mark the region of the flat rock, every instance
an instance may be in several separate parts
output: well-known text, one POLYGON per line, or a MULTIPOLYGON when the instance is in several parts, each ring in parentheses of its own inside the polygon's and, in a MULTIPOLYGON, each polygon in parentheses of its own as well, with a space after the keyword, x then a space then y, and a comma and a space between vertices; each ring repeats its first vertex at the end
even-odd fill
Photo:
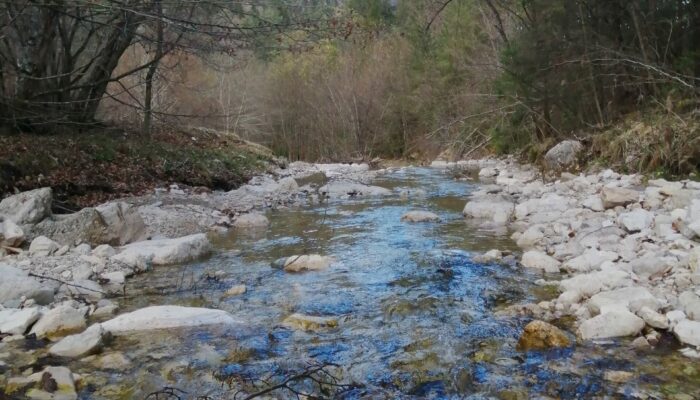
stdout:
POLYGON ((601 251, 593 249, 588 249, 581 255, 563 263, 562 268, 568 271, 583 272, 588 272, 594 270, 600 269, 601 264, 607 261, 616 261, 619 257, 618 253, 607 251, 601 251))
POLYGON ((38 338, 49 337, 55 337, 62 336, 79 331, 84 329, 86 325, 85 312, 74 308, 68 305, 61 305, 45 313, 32 328, 30 333, 35 334, 38 338))
POLYGON ((554 273, 559 272, 560 267, 561 263, 557 260, 550 256, 542 252, 534 250, 532 250, 523 254, 521 261, 521 263, 524 267, 531 268, 540 269, 548 273, 554 273))
POLYGON ((33 308, 17 309, 8 309, 0 310, 0 333, 7 334, 20 335, 24 334, 31 325, 39 319, 40 313, 37 307, 31 307, 33 308))
POLYGON ((270 223, 267 217, 261 213, 257 213, 253 212, 253 213, 244 214, 237 217, 232 224, 234 228, 240 228, 238 229, 249 228, 263 228, 268 227, 270 223))
POLYGON ((536 349, 546 349, 556 347, 568 347, 570 344, 570 340, 564 332, 555 326, 543 321, 536 320, 531 322, 526 325, 517 345, 518 350, 526 351, 536 349))
POLYGON ((94 324, 83 332, 78 334, 67 336, 49 348, 49 353, 54 356, 76 358, 86 356, 99 350, 103 344, 104 330, 100 324, 94 324))
POLYGON ((620 206, 622 207, 639 201, 639 192, 630 189, 613 187, 604 187, 601 192, 601 198, 604 208, 608 209, 620 206))
POLYGON ((0 292, 0 303, 5 303, 12 300, 18 299, 24 296, 27 298, 33 299, 39 304, 48 304, 53 301, 54 295, 54 290, 41 284, 38 280, 30 276, 24 271, 6 264, 0 263, 0 292))
POLYGON ((621 227, 622 227, 629 232, 638 232, 650 228, 654 221, 654 214, 641 208, 629 212, 620 214, 618 221, 621 227))
POLYGON ((632 281, 628 273, 621 270, 603 270, 579 275, 560 281, 559 285, 562 291, 575 291, 586 297, 592 296, 602 291, 630 285, 632 281))
POLYGON ((232 297, 241 295, 245 293, 246 293, 247 289, 246 285, 242 284, 238 284, 240 285, 235 285, 228 289, 224 294, 225 297, 232 297))
POLYGON ((647 289, 640 287, 626 287, 618 289, 599 293, 590 298, 587 304, 589 309, 593 314, 600 313, 605 313, 610 310, 628 310, 631 304, 635 304, 641 308, 646 305, 653 309, 658 308, 658 301, 647 289))
POLYGON ((110 258, 121 262, 134 267, 140 268, 144 262, 156 265, 163 265, 183 263, 194 260, 207 254, 211 251, 211 244, 205 234, 201 233, 173 239, 161 239, 138 242, 123 246, 118 254, 110 258))
POLYGON ((358 183, 345 181, 334 181, 319 188, 319 193, 332 198, 349 197, 372 197, 387 196, 394 193, 390 190, 382 187, 366 185, 358 183))
POLYGON ((628 311, 624 310, 613 310, 584 321, 579 327, 578 334, 583 340, 602 339, 637 335, 645 327, 645 322, 640 318, 628 311))
POLYGON ((681 343, 683 343, 694 346, 700 346, 700 322, 688 320, 687 319, 682 321, 678 322, 673 329, 675 335, 681 343))
POLYGON ((284 319, 282 325, 291 329, 307 331, 315 331, 330 328, 334 328, 338 326, 338 322, 335 318, 327 317, 312 316, 295 313, 284 319))
POLYGON ((4 199, 0 203, 0 215, 4 219, 8 219, 19 225, 34 224, 39 222, 51 214, 52 192, 51 188, 40 188, 10 196, 4 199))
POLYGON ((144 308, 128 313, 119 316, 103 323, 102 326, 105 331, 117 335, 121 335, 136 331, 204 326, 207 325, 229 325, 238 322, 231 314, 221 310, 167 305, 168 306, 152 306, 144 308))
POLYGON ((401 217, 401 220, 407 222, 411 222, 415 223, 420 222, 440 222, 440 217, 436 214, 431 212, 425 211, 409 211, 401 217))

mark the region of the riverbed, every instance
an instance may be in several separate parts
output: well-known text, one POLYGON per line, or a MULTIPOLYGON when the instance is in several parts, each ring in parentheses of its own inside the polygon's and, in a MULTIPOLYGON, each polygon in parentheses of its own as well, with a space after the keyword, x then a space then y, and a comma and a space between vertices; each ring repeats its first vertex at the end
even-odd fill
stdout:
MULTIPOLYGON (((509 311, 511 306, 550 300, 559 294, 554 287, 540 284, 542 279, 555 280, 561 277, 519 267, 514 258, 491 264, 476 263, 474 256, 493 249, 519 254, 507 228, 486 226, 463 217, 462 210, 469 194, 480 186, 475 180, 456 179, 446 170, 423 168, 401 168, 378 177, 372 184, 392 189, 392 196, 336 200, 267 212, 271 226, 258 230, 235 231, 210 237, 216 249, 211 257, 186 265, 162 266, 129 280, 119 304, 122 313, 150 305, 166 304, 218 308, 229 312, 240 322, 232 326, 137 333, 116 338, 104 352, 123 354, 127 359, 108 368, 95 368, 95 357, 69 363, 70 370, 85 377, 80 395, 87 399, 140 399, 167 386, 184 391, 181 398, 237 398, 266 386, 262 379, 274 381, 311 365, 331 364, 340 382, 357 384, 343 398, 500 398, 504 399, 549 398, 690 398, 700 392, 700 368, 677 352, 678 345, 670 335, 664 335, 656 349, 641 354, 629 347, 630 339, 577 343, 573 334, 571 347, 522 353, 515 348, 524 325, 532 319, 509 311), (327 270, 291 273, 271 267, 275 260, 295 254, 319 254, 333 257, 335 261, 327 270), (306 331, 283 327, 282 320, 294 313, 334 319, 336 326, 306 331), (425 210, 439 214, 440 222, 410 223, 400 220, 410 210, 425 210), (223 295, 231 286, 245 284, 246 292, 236 296, 223 295), (609 372, 632 371, 632 377, 616 383, 609 372)), ((552 322, 566 331, 573 332, 572 321, 564 318, 552 322)), ((274 391, 275 398, 295 398, 291 391, 274 391)))

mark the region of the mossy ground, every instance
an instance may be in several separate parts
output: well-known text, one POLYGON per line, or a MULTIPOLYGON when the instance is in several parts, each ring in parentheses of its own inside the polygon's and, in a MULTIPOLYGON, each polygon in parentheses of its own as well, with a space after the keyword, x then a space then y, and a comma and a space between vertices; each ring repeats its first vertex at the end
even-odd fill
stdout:
POLYGON ((128 195, 144 194, 157 186, 175 183, 227 190, 236 188, 269 164, 273 156, 266 149, 241 140, 235 136, 202 129, 185 129, 178 131, 160 131, 149 137, 140 134, 105 128, 79 133, 59 133, 54 135, 22 134, 0 135, 0 195, 48 186, 54 189, 57 208, 64 207, 67 211, 128 195))

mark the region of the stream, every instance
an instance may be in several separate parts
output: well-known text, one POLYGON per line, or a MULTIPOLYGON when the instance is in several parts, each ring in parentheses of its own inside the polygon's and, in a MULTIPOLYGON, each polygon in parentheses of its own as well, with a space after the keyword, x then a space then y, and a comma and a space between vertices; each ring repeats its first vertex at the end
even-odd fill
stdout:
MULTIPOLYGON (((345 393, 344 398, 474 398, 525 399, 539 396, 554 398, 676 398, 700 388, 698 366, 677 353, 673 338, 665 337, 655 349, 641 356, 627 345, 632 339, 576 344, 570 348, 522 353, 516 350, 516 342, 529 319, 499 312, 511 305, 549 300, 558 294, 553 287, 535 285, 539 278, 555 279, 511 265, 485 265, 472 262, 472 254, 493 249, 517 251, 508 231, 484 228, 462 216, 461 211, 475 184, 454 179, 448 174, 437 169, 406 168, 381 176, 373 184, 393 189, 396 196, 331 201, 326 204, 267 212, 272 226, 260 232, 235 232, 212 239, 217 249, 211 257, 188 265, 160 267, 128 281, 120 313, 149 305, 170 304, 218 308, 231 312, 240 323, 233 326, 140 333, 116 338, 107 350, 122 352, 131 362, 112 369, 97 369, 88 361, 75 361, 69 368, 87 377, 80 397, 88 399, 140 399, 164 387, 175 387, 187 393, 184 397, 234 398, 236 382, 284 374, 312 363, 334 363, 345 382, 356 382, 365 386, 345 393), (332 256, 338 261, 328 270, 293 274, 272 268, 270 263, 283 256, 313 253, 332 256), (293 312, 336 319, 338 327, 304 332, 283 327, 280 322, 293 312), (440 223, 405 223, 400 217, 409 210, 429 210, 440 215, 440 223), (606 370, 635 372, 634 379, 620 384, 603 378, 606 370), (246 294, 224 298, 224 291, 236 284, 246 284, 246 294)), ((569 332, 574 332, 571 320, 552 321, 569 332)), ((296 398, 292 393, 277 391, 272 398, 296 398)))

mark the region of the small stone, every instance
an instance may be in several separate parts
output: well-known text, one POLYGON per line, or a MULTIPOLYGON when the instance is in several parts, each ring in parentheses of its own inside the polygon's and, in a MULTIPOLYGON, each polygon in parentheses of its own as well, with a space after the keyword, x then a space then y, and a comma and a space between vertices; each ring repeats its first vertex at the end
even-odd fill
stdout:
POLYGON ((604 379, 611 382, 618 383, 624 383, 630 380, 634 377, 633 373, 626 371, 605 371, 604 375, 604 379))
POLYGON ((233 227, 238 229, 247 228, 263 228, 268 227, 270 223, 267 217, 262 214, 258 213, 248 213, 237 217, 233 223, 233 227))
POLYGON ((68 336, 65 337, 55 344, 49 349, 49 353, 55 356, 75 358, 85 356, 97 351, 103 346, 103 339, 105 332, 100 324, 94 324, 82 333, 68 336))
POLYGON ((48 256, 56 252, 59 248, 58 244, 52 240, 44 236, 39 236, 32 241, 29 247, 29 254, 33 256, 48 256))
POLYGON ((643 306, 636 314, 643 319, 648 325, 654 328, 663 329, 668 329, 669 327, 668 318, 664 315, 657 312, 649 307, 643 306))
POLYGON ((436 214, 431 212, 425 211, 410 211, 402 216, 401 219, 402 221, 415 223, 422 222, 440 222, 440 217, 436 214))
POLYGON ((523 254, 521 261, 521 263, 524 267, 531 268, 540 269, 548 273, 554 273, 559 272, 559 270, 561 263, 557 260, 540 251, 532 250, 523 254))
POLYGON ((700 322, 688 320, 681 321, 673 328, 673 332, 680 342, 694 346, 700 346, 700 322))
POLYGON ((605 187, 601 192, 601 198, 604 208, 607 209, 614 208, 619 206, 623 207, 629 204, 637 202, 639 199, 639 192, 630 189, 611 187, 605 187))
POLYGON ((15 309, 10 309, 0 310, 0 333, 18 335, 24 334, 31 325, 39 319, 40 315, 39 311, 37 307, 31 307, 33 308, 15 309))
POLYGON ((631 342, 630 347, 634 349, 639 351, 643 351, 647 350, 651 348, 651 345, 649 341, 644 337, 640 337, 636 338, 631 342))
POLYGON ((628 311, 622 310, 614 310, 597 316, 583 322, 579 327, 578 332, 578 336, 584 340, 597 339, 605 339, 615 337, 632 336, 636 335, 643 329, 645 325, 644 321, 635 315, 628 311))
POLYGON ((338 322, 335 318, 326 317, 312 316, 295 313, 284 319, 282 325, 288 328, 293 329, 307 331, 315 331, 330 328, 335 328, 338 326, 338 322))
POLYGON ((224 294, 225 297, 232 297, 241 295, 245 293, 246 293, 247 289, 246 285, 242 284, 238 284, 240 285, 235 285, 228 289, 224 294))
POLYGON ((93 251, 92 249, 92 255, 95 256, 102 258, 108 258, 115 255, 116 254, 116 250, 111 246, 107 244, 97 246, 93 251))
POLYGON ((289 272, 315 271, 327 269, 333 262, 333 258, 316 254, 310 255, 297 255, 288 257, 285 261, 283 267, 284 271, 289 272))
POLYGON ((534 349, 546 349, 554 347, 569 347, 570 341, 564 332, 555 326, 543 321, 535 320, 526 325, 517 345, 518 350, 526 351, 534 349))
POLYGON ((35 334, 39 339, 47 336, 54 337, 66 335, 84 329, 86 324, 85 317, 85 312, 76 309, 68 305, 63 305, 49 311, 42 316, 39 320, 32 328, 31 333, 35 334))

